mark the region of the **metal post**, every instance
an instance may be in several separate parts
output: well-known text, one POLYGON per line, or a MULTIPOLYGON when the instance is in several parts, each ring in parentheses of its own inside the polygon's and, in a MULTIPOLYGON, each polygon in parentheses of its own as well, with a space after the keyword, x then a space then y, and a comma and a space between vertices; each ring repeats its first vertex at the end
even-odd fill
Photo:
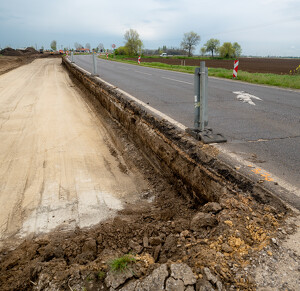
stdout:
POLYGON ((204 130, 207 125, 208 125, 207 110, 207 92, 208 74, 208 70, 205 66, 205 62, 203 61, 204 62, 200 62, 200 118, 199 122, 200 130, 204 130))
POLYGON ((94 51, 92 52, 93 64, 93 71, 92 75, 95 76, 99 75, 97 73, 96 56, 96 55, 94 51))
POLYGON ((74 52, 72 50, 71 55, 71 63, 74 63, 74 52))
POLYGON ((199 130, 203 131, 208 124, 207 109, 207 92, 208 74, 208 70, 205 66, 205 62, 200 62, 200 68, 196 68, 195 70, 194 79, 194 86, 195 104, 195 108, 194 127, 199 130))
POLYGON ((194 104, 195 109, 194 114, 194 128, 196 129, 200 129, 200 68, 196 67, 198 68, 195 68, 194 79, 194 99, 195 97, 194 104))
POLYGON ((205 143, 218 143, 227 141, 223 135, 219 133, 214 133, 212 129, 207 128, 208 124, 207 103, 207 95, 208 73, 208 68, 205 67, 205 62, 200 62, 200 68, 195 68, 194 79, 194 96, 195 100, 194 105, 195 109, 194 120, 194 128, 187 128, 186 132, 197 139, 205 143))

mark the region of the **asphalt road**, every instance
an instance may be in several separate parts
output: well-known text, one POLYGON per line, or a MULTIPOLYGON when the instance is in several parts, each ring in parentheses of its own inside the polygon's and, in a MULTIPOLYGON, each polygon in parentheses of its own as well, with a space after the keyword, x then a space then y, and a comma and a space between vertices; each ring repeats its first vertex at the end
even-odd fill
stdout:
MULTIPOLYGON (((222 133, 228 139, 228 143, 217 145, 224 150, 267 171, 274 181, 280 180, 282 185, 296 194, 299 194, 300 182, 300 91, 256 85, 235 81, 216 78, 209 78, 208 87, 208 106, 209 126, 216 132, 222 133), (242 97, 244 101, 238 100, 242 97)), ((193 95, 193 75, 120 63, 97 59, 97 65, 98 73, 101 78, 125 91, 188 127, 193 127, 193 95)), ((74 56, 75 63, 86 70, 92 72, 92 56, 74 56)))

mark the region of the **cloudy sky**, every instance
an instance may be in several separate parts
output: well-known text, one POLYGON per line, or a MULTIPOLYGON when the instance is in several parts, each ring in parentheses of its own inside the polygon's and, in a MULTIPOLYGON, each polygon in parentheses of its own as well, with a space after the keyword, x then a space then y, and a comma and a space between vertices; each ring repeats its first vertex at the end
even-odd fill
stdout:
POLYGON ((300 0, 212 0, 208 1, 198 0, 149 0, 145 1, 127 0, 51 0, 47 1, 37 0, 12 0, 8 1, 0 0, 0 47, 10 46, 14 48, 33 46, 49 48, 52 40, 56 40, 59 48, 64 47, 73 47, 75 42, 83 44, 90 43, 92 47, 96 47, 99 43, 103 43, 106 48, 110 48, 114 42, 118 47, 124 44, 123 34, 130 28, 137 30, 146 48, 153 49, 163 46, 179 47, 185 32, 196 31, 201 37, 201 41, 195 52, 196 54, 209 38, 217 38, 222 43, 227 41, 240 43, 244 55, 265 56, 271 55, 278 56, 300 56, 300 0))

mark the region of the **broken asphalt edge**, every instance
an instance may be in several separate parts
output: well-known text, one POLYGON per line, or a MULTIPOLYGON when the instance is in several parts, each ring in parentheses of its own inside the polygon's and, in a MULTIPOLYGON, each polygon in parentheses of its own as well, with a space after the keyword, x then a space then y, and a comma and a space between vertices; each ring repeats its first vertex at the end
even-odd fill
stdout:
POLYGON ((238 164, 236 160, 213 145, 205 145, 184 132, 186 127, 181 124, 113 85, 95 76, 71 62, 66 58, 62 58, 62 64, 75 79, 92 95, 95 103, 96 99, 108 112, 113 119, 120 123, 127 133, 139 147, 155 168, 172 183, 178 186, 182 195, 196 203, 199 202, 218 201, 221 196, 227 192, 236 193, 248 193, 260 203, 267 204, 286 212, 292 209, 295 211, 300 210, 300 198, 286 189, 267 180, 262 183, 250 170, 245 167, 240 171, 236 169, 238 164))

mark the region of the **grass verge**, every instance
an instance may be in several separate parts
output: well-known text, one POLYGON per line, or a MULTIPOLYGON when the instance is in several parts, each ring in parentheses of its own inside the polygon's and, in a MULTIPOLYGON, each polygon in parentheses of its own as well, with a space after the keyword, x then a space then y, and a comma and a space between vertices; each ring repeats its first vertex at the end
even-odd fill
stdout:
MULTIPOLYGON (((279 87, 295 89, 300 89, 300 75, 283 75, 260 73, 251 73, 239 70, 237 80, 243 81, 256 84, 275 86, 279 87)), ((142 62, 139 66, 149 67, 180 72, 189 73, 193 74, 196 67, 194 66, 190 66, 170 65, 158 62, 142 62)), ((208 71, 209 76, 217 77, 221 78, 232 79, 232 74, 233 70, 231 70, 220 68, 209 68, 208 71)), ((131 64, 137 65, 137 61, 126 60, 123 58, 109 58, 109 60, 131 64)), ((104 56, 100 58, 106 59, 104 56)))

